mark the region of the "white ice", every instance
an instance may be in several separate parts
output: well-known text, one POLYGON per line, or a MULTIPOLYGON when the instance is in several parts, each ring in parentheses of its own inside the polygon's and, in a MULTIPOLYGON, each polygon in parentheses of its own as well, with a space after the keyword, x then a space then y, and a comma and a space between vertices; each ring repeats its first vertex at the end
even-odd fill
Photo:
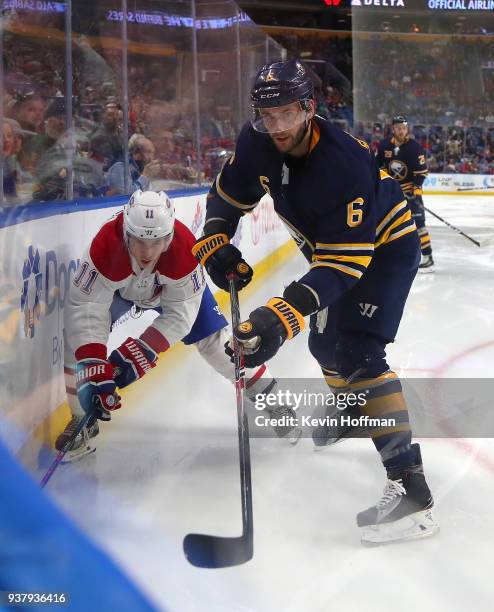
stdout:
MULTIPOLYGON (((193 348, 180 349, 125 394, 125 406, 109 424, 103 424, 96 453, 77 464, 60 467, 47 488, 71 517, 121 565, 163 611, 309 611, 410 612, 418 610, 487 612, 494 609, 492 566, 494 539, 494 444, 492 439, 423 439, 421 443, 426 474, 435 498, 435 515, 441 526, 440 534, 430 539, 367 549, 361 545, 354 515, 379 499, 385 483, 384 472, 370 440, 351 440, 316 454, 309 438, 292 447, 275 438, 251 440, 255 544, 254 559, 242 566, 218 571, 192 568, 182 553, 182 539, 189 531, 231 536, 241 533, 235 399, 233 389, 206 367, 193 348)), ((416 277, 396 343, 388 348, 389 362, 402 376, 492 378, 494 358, 494 246, 479 248, 429 216, 436 269, 435 274, 416 277)), ((494 237, 494 196, 490 197, 428 196, 426 205, 477 239, 494 237)), ((269 366, 277 376, 320 377, 319 369, 306 348, 305 335, 287 343, 269 366)), ((279 269, 255 294, 241 297, 241 308, 245 315, 303 272, 307 264, 298 256, 279 269)))

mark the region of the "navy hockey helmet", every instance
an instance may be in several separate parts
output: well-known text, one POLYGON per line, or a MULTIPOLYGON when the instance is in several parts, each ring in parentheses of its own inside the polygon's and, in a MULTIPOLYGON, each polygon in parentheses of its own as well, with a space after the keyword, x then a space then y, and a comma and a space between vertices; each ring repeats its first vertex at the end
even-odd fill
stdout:
POLYGON ((254 115, 252 125, 257 131, 270 132, 283 131, 306 120, 306 114, 311 108, 310 102, 314 97, 314 83, 308 71, 297 58, 282 62, 274 62, 263 66, 257 75, 251 91, 251 105, 254 115), (282 124, 277 127, 266 125, 266 121, 260 109, 271 109, 299 102, 300 110, 287 111, 294 117, 285 117, 282 124))
POLYGON ((406 117, 402 115, 400 115, 393 117, 392 122, 392 124, 393 126, 397 124, 403 124, 407 125, 408 123, 407 119, 406 117))
POLYGON ((310 74, 301 62, 297 58, 282 62, 274 62, 264 65, 258 73, 251 91, 251 104, 253 108, 269 108, 286 105, 298 101, 302 102, 314 98, 314 85, 310 74))

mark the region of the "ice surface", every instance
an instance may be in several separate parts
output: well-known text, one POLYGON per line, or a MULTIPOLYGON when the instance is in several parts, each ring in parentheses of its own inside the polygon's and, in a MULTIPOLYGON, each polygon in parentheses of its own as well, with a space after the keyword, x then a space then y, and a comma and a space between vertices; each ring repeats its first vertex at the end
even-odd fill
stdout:
MULTIPOLYGON (((426 540, 370 549, 361 546, 354 515, 379 499, 386 480, 378 456, 369 440, 352 440, 315 454, 311 440, 304 439, 293 449, 278 439, 251 440, 255 543, 253 560, 244 566, 221 570, 199 570, 188 564, 182 552, 182 538, 191 531, 230 536, 241 534, 235 399, 233 388, 208 369, 193 348, 179 349, 125 394, 125 405, 110 424, 103 424, 96 454, 77 464, 59 468, 48 489, 70 515, 124 567, 162 609, 177 611, 376 611, 489 611, 493 609, 492 553, 494 541, 494 445, 491 439, 450 440, 428 439, 421 441, 425 470, 436 500, 435 513, 442 529, 438 536, 426 540)), ((494 247, 480 249, 432 218, 428 219, 436 263, 436 273, 416 278, 396 342, 388 351, 390 364, 404 377, 492 377, 494 365, 494 247)), ((425 204, 477 239, 494 236, 494 197, 425 196, 425 204)), ((320 370, 306 348, 306 337, 301 335, 287 344, 269 366, 276 376, 320 377, 320 370)), ((240 296, 244 316, 303 273, 307 265, 297 256, 274 274, 255 294, 240 296)))

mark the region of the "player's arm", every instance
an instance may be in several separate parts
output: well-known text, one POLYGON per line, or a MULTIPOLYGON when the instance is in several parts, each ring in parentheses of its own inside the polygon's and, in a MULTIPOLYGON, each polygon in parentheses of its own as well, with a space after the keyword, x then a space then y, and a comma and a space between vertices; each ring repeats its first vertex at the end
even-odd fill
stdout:
POLYGON ((384 153, 385 147, 385 142, 383 139, 379 144, 376 153, 376 161, 379 168, 386 168, 384 153))
POLYGON ((201 266, 194 262, 194 267, 192 272, 177 280, 169 279, 162 292, 161 305, 163 312, 143 334, 143 338, 148 338, 150 343, 154 344, 152 340, 152 335, 159 333, 164 342, 160 350, 165 350, 180 340, 189 333, 197 317, 206 283, 204 272, 201 266))
POLYGON ((202 237, 197 242, 193 251, 199 262, 204 265, 216 286, 228 291, 227 273, 235 271, 237 289, 240 290, 250 282, 253 272, 251 267, 244 261, 240 252, 230 241, 237 229, 240 218, 245 214, 251 212, 265 193, 259 173, 256 169, 256 149, 251 126, 246 124, 240 133, 235 151, 216 178, 207 197, 206 218, 202 237))
POLYGON ((196 265, 195 271, 179 279, 168 279, 162 290, 160 305, 163 313, 156 317, 151 325, 137 338, 130 337, 111 353, 109 360, 118 369, 114 380, 119 388, 125 387, 143 377, 148 371, 156 366, 159 354, 166 351, 179 340, 188 334, 197 316, 205 286, 204 275, 200 266, 196 265))
POLYGON ((413 155, 412 159, 413 179, 413 193, 416 198, 422 195, 422 186, 428 173, 428 169, 426 159, 426 155, 424 150, 417 142, 416 150, 413 155))
POLYGON ((176 220, 174 238, 172 244, 159 260, 157 269, 162 287, 160 297, 160 305, 162 312, 142 334, 139 338, 129 338, 110 355, 110 361, 119 369, 115 380, 120 389, 143 377, 146 372, 155 367, 159 354, 165 351, 189 333, 197 317, 206 283, 203 270, 190 252, 195 238, 187 227, 176 220))
POLYGON ((107 358, 107 344, 109 332, 109 311, 113 296, 118 284, 104 275, 88 252, 83 257, 69 289, 67 300, 64 310, 64 324, 66 341, 75 349, 76 367, 76 383, 78 398, 82 408, 87 412, 95 412, 96 416, 103 420, 110 420, 110 411, 120 407, 114 379, 114 370, 107 358))
POLYGON ((69 288, 67 301, 64 311, 64 321, 65 333, 70 345, 74 349, 76 356, 106 358, 106 347, 109 335, 109 311, 114 295, 120 284, 105 275, 91 256, 90 252, 86 252, 83 256, 69 288))
POLYGON ((285 341, 292 338, 305 328, 304 318, 333 303, 344 293, 354 286, 363 275, 370 263, 373 255, 376 226, 373 210, 373 190, 362 191, 356 190, 350 199, 319 216, 315 248, 309 272, 297 281, 291 283, 285 290, 282 297, 272 298, 266 305, 253 311, 246 322, 242 323, 235 331, 235 336, 246 345, 245 354, 245 362, 248 367, 254 367, 273 357, 285 341), (248 348, 254 339, 258 339, 258 343, 248 348))

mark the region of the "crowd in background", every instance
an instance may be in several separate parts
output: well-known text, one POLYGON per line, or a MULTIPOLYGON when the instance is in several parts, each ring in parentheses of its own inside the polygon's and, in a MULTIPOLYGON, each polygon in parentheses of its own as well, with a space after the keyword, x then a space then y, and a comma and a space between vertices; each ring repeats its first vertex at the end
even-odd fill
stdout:
POLYGON ((292 55, 306 58, 308 65, 316 71, 320 82, 316 89, 319 114, 341 125, 344 129, 365 140, 376 149, 380 140, 388 135, 392 116, 406 115, 415 137, 421 142, 427 154, 430 172, 494 174, 494 41, 490 43, 485 39, 445 37, 412 40, 394 36, 360 37, 340 36, 326 37, 318 33, 292 33, 275 36, 292 55))
MULTIPOLYGON (((217 86, 201 93, 198 132, 192 86, 192 70, 185 71, 183 57, 134 53, 129 55, 128 82, 129 101, 128 128, 124 137, 120 50, 110 46, 97 50, 83 37, 78 37, 73 56, 73 91, 71 116, 66 101, 64 44, 44 45, 43 39, 8 34, 4 36, 3 139, 3 182, 4 202, 12 204, 125 193, 139 186, 171 186, 208 184, 232 151, 241 122, 229 90, 223 86, 220 73, 217 86), (71 130, 67 124, 68 115, 72 118, 71 130)), ((345 35, 328 37, 287 32, 275 38, 291 55, 304 58, 315 76, 318 113, 375 146, 386 135, 392 115, 405 114, 427 152, 429 168, 434 172, 464 172, 494 174, 494 70, 488 67, 494 60, 493 45, 473 39, 446 37, 422 44, 398 37, 354 38, 345 35)))
POLYGON ((233 106, 205 96, 200 101, 200 159, 197 155, 196 117, 192 95, 188 92, 177 99, 174 83, 177 60, 136 54, 129 58, 128 139, 125 147, 121 76, 121 54, 107 49, 103 54, 81 44, 74 48, 73 65, 73 92, 71 114, 66 105, 64 72, 65 58, 62 44, 44 49, 41 40, 6 35, 4 43, 3 132, 3 183, 4 201, 8 204, 39 202, 76 197, 84 198, 125 193, 141 185, 155 184, 157 188, 204 184, 211 180, 233 148, 238 127, 233 106), (74 177, 68 192, 69 172, 74 177), (72 117, 71 130, 67 124, 67 117, 72 117), (164 67, 169 78, 162 78, 164 67), (128 150, 128 163, 124 160, 128 150))

